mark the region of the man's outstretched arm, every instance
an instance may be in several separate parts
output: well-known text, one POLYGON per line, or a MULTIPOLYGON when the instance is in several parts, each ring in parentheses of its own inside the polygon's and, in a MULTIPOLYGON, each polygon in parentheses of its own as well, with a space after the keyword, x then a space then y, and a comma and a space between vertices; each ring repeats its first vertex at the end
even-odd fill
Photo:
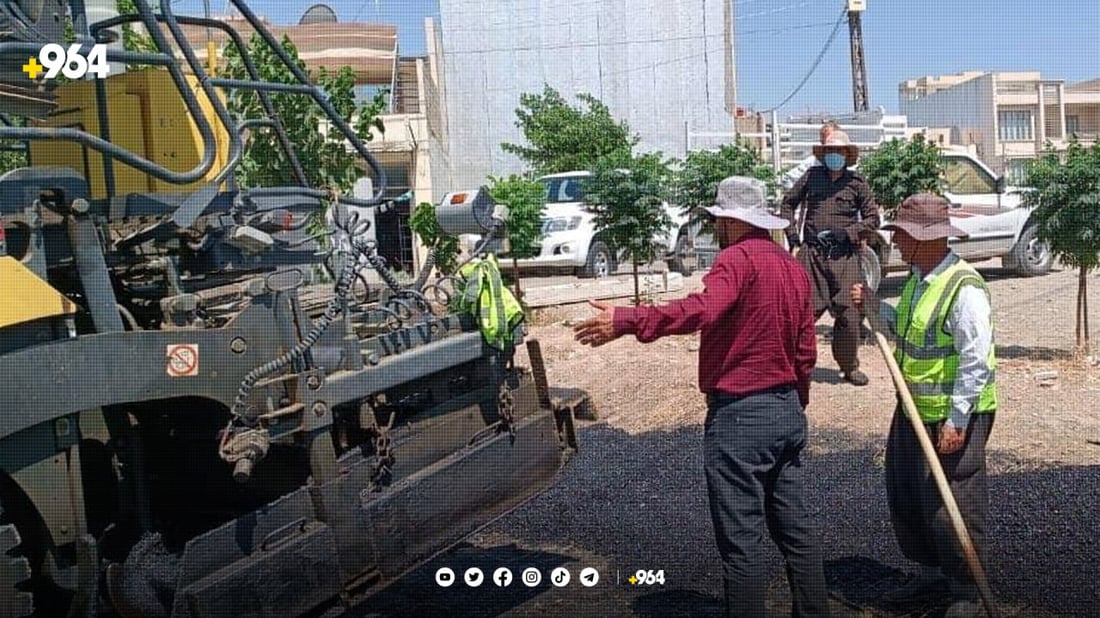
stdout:
POLYGON ((737 302, 744 274, 746 258, 743 253, 723 252, 704 279, 705 290, 663 305, 648 307, 614 307, 606 303, 589 301, 593 307, 600 310, 600 314, 574 327, 575 338, 583 344, 596 346, 604 344, 625 334, 633 334, 641 343, 647 343, 668 335, 686 334, 698 331, 730 310, 737 302))

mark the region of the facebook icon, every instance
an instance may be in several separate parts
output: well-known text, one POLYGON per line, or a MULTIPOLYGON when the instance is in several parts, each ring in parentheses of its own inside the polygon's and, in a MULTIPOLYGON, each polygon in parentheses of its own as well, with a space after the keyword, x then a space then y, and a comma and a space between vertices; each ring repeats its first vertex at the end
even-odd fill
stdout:
POLYGON ((512 581, 512 574, 510 570, 502 567, 494 571, 493 578, 494 583, 499 587, 506 587, 510 585, 512 581))

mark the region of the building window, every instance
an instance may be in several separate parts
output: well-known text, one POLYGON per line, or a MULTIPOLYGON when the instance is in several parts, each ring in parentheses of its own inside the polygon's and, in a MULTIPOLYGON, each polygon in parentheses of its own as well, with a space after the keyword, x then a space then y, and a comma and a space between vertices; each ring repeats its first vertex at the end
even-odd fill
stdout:
POLYGON ((1080 119, 1078 115, 1066 115, 1066 130, 1068 134, 1072 134, 1080 132, 1080 119))
POLYGON ((1009 184, 1018 186, 1022 185, 1026 178, 1028 167, 1031 159, 1019 159, 1008 159, 1005 172, 1006 179, 1009 184))
POLYGON ((1003 110, 998 113, 999 131, 999 139, 1002 141, 1028 141, 1033 139, 1032 124, 1032 116, 1030 110, 1003 110))

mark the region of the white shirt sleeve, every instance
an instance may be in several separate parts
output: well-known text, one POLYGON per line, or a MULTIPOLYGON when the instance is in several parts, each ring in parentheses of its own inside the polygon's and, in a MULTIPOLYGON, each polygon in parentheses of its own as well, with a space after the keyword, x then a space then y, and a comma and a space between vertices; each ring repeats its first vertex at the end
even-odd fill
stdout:
POLYGON ((880 321, 889 327, 889 334, 896 336, 897 316, 897 312, 896 308, 884 302, 880 302, 879 311, 879 317, 880 321))
POLYGON ((782 175, 779 181, 781 187, 785 190, 789 190, 808 170, 816 165, 821 165, 816 157, 812 155, 805 158, 801 161, 793 168, 782 175))
POLYGON ((952 334, 955 349, 959 355, 959 365, 951 400, 950 424, 959 429, 965 429, 969 422, 970 414, 976 407, 981 391, 993 377, 988 361, 990 351, 993 344, 993 334, 991 326, 991 307, 985 291, 975 286, 966 285, 958 291, 954 304, 945 322, 945 330, 952 334))

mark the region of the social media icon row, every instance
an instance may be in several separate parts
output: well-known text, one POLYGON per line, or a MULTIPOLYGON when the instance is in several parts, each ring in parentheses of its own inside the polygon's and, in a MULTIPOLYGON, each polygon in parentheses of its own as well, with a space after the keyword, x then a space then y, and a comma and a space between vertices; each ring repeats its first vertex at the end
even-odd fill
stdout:
MULTIPOLYGON (((557 567, 550 573, 550 582, 557 587, 564 587, 568 585, 571 579, 571 573, 565 567, 557 567)), ((442 567, 436 571, 436 584, 442 587, 449 587, 456 582, 456 573, 450 567, 442 567)), ((482 570, 476 567, 471 567, 464 572, 463 577, 465 583, 470 587, 478 587, 484 582, 485 576, 482 570)), ((542 573, 536 568, 531 567, 524 570, 521 575, 521 582, 528 587, 536 587, 542 582, 542 573)), ((513 576, 510 569, 502 567, 495 570, 492 575, 492 582, 499 587, 507 587, 512 584, 513 576)), ((579 577, 580 583, 586 587, 593 587, 599 582, 599 572, 594 568, 588 567, 581 570, 579 577)))

